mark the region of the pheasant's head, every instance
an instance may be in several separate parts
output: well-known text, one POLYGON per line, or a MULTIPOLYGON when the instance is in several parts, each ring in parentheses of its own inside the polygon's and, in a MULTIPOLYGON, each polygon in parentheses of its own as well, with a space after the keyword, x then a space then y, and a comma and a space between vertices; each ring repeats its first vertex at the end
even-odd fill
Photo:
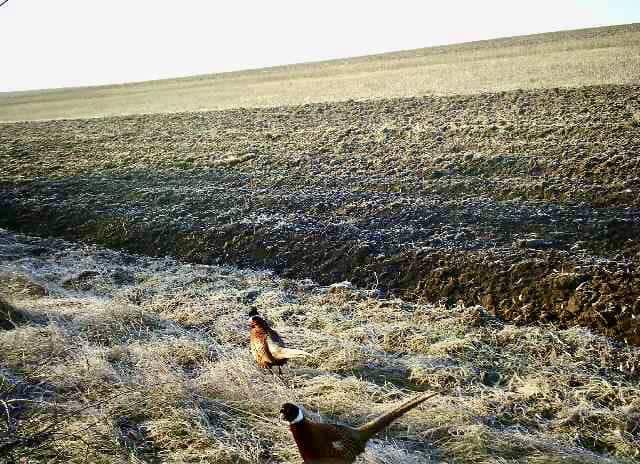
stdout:
POLYGON ((266 322, 260 317, 257 310, 255 306, 254 305, 248 313, 250 326, 252 328, 256 327, 260 327, 264 328, 266 326, 266 322))
POLYGON ((255 316, 251 316, 249 321, 251 328, 259 327, 264 329, 264 328, 268 327, 267 323, 260 316, 254 315, 255 316))
POLYGON ((304 417, 302 408, 298 406, 291 403, 286 403, 281 406, 280 413, 282 419, 287 421, 291 424, 299 423, 304 417))

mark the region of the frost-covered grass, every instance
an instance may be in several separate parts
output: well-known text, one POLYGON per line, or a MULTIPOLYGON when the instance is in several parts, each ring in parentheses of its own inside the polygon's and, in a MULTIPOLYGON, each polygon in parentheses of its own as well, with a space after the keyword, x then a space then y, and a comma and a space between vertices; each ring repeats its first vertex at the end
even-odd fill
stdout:
POLYGON ((32 441, 13 445, 11 457, 25 456, 27 462, 199 462, 232 463, 301 462, 287 428, 277 417, 281 402, 302 402, 310 411, 352 423, 360 423, 420 390, 433 390, 440 395, 405 416, 369 446, 364 463, 631 462, 640 456, 640 394, 637 371, 640 351, 579 328, 560 330, 552 326, 518 327, 498 321, 478 307, 441 307, 380 298, 376 291, 343 286, 321 287, 312 282, 281 279, 269 272, 177 263, 168 259, 147 259, 65 242, 18 238, 4 232, 0 236, 0 289, 27 320, 0 332, 0 429, 3 446, 21 437, 32 441), (314 353, 312 358, 295 362, 280 378, 258 369, 249 355, 246 313, 253 304, 264 314, 291 345, 314 353))

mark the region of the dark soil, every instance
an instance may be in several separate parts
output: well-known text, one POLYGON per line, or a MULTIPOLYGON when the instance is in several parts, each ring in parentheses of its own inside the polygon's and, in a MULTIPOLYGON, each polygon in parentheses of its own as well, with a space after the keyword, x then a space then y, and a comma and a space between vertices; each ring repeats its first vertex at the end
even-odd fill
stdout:
POLYGON ((415 300, 480 303, 505 319, 521 323, 554 321, 563 326, 578 324, 640 345, 640 86, 601 86, 576 89, 563 89, 435 98, 431 97, 276 108, 6 124, 0 126, 0 226, 27 232, 85 240, 152 255, 170 254, 189 261, 270 267, 287 276, 311 277, 324 284, 347 279, 362 287, 374 287, 415 300))

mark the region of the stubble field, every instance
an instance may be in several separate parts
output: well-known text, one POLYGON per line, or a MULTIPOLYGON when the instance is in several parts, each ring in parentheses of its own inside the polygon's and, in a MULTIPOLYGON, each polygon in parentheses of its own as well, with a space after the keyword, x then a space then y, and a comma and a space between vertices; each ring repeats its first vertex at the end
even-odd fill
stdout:
POLYGON ((313 103, 431 95, 474 94, 483 92, 608 84, 636 83, 640 72, 640 24, 625 25, 491 40, 313 63, 298 64, 264 69, 108 86, 8 93, 0 95, 0 121, 95 117, 128 114, 216 110, 243 107, 267 107, 313 103))

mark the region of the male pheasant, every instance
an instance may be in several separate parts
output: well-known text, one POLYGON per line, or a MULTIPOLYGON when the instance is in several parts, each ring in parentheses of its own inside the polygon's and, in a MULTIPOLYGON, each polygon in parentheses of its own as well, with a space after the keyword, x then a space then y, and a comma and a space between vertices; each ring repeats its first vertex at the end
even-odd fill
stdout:
POLYGON ((311 355, 302 350, 287 348, 284 342, 278 333, 270 327, 268 323, 263 318, 259 316, 255 308, 249 312, 250 320, 250 347, 257 364, 262 368, 267 368, 271 371, 272 366, 277 366, 280 374, 282 365, 286 364, 289 359, 307 356, 311 355))
POLYGON ((289 403, 283 405, 280 412, 282 417, 289 422, 290 429, 305 464, 349 464, 354 462, 358 455, 364 451, 367 441, 372 437, 408 411, 425 401, 437 395, 437 392, 419 396, 409 401, 373 420, 357 428, 345 425, 313 422, 305 416, 302 407, 289 403))

